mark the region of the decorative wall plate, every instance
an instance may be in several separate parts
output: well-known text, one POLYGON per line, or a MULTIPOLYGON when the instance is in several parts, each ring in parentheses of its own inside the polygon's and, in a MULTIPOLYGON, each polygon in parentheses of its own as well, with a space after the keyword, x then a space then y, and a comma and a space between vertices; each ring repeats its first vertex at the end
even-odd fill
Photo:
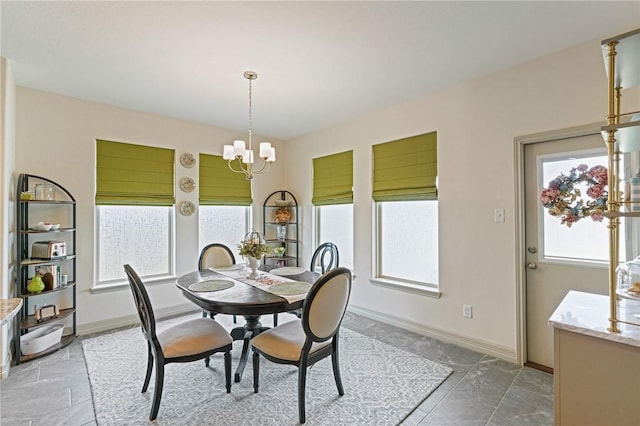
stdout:
POLYGON ((188 201, 183 201, 180 205, 180 213, 185 216, 190 216, 194 213, 195 213, 196 208, 194 204, 192 202, 188 201))
POLYGON ((192 153, 185 153, 180 156, 180 162, 183 167, 187 168, 191 168, 195 166, 196 160, 192 153))
POLYGON ((188 193, 192 192, 195 188, 196 185, 194 180, 192 178, 186 177, 182 177, 179 182, 180 188, 183 191, 188 193))

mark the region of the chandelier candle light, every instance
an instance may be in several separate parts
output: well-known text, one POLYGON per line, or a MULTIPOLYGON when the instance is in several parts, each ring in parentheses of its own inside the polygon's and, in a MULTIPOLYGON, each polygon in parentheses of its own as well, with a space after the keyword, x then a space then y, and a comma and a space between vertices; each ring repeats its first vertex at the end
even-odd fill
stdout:
POLYGON ((262 142, 259 146, 259 156, 263 161, 262 167, 258 170, 253 170, 254 157, 254 153, 252 149, 252 81, 257 79, 257 73, 250 71, 246 71, 243 76, 249 80, 249 118, 248 149, 243 140, 235 140, 233 145, 225 145, 223 151, 223 159, 228 161, 228 165, 230 170, 237 173, 244 173, 247 180, 251 180, 254 174, 258 174, 268 172, 271 163, 275 161, 275 149, 269 142, 262 142), (238 169, 234 168, 232 164, 236 159, 238 169))

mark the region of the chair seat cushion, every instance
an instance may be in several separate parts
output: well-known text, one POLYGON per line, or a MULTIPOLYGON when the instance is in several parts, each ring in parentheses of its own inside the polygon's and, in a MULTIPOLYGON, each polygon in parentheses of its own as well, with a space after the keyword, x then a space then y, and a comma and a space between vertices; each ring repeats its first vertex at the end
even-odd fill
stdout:
MULTIPOLYGON (((255 337, 251 341, 252 345, 265 354, 280 359, 291 361, 298 361, 306 339, 301 320, 294 320, 264 332, 255 337)), ((331 339, 324 342, 314 342, 311 347, 310 354, 331 344, 331 339)))
POLYGON ((198 318, 181 323, 171 327, 163 331, 157 335, 158 340, 162 348, 165 359, 199 354, 210 350, 214 350, 232 343, 232 339, 228 332, 218 323, 214 320, 209 318, 198 318))

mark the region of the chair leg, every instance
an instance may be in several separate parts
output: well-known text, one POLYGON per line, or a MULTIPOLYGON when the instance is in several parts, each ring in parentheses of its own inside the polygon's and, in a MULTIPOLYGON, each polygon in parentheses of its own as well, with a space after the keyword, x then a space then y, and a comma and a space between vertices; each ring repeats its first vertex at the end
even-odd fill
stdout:
POLYGON ((209 367, 210 363, 210 358, 208 355, 205 359, 205 366, 208 367, 209 367))
POLYGON ((305 394, 307 366, 306 358, 302 358, 299 365, 298 384, 298 399, 299 419, 300 424, 304 424, 306 420, 305 407, 305 394))
POLYGON ((342 396, 344 395, 344 391, 341 379, 341 376, 339 366, 339 359, 337 345, 337 341, 334 341, 334 344, 332 356, 332 363, 334 376, 339 395, 342 396))
POLYGON ((253 353, 253 377, 254 393, 258 393, 259 383, 259 354, 256 350, 253 353))
POLYGON ((150 380, 151 375, 153 368, 153 364, 154 360, 150 345, 147 341, 148 351, 148 358, 147 369, 143 386, 142 391, 143 394, 147 391, 150 380))
POLYGON ((202 313, 202 317, 205 318, 206 318, 208 314, 207 312, 203 310, 202 313))
POLYGON ((237 319, 236 315, 233 315, 233 323, 235 324, 237 323, 237 319))
POLYGON ((230 351, 226 351, 224 355, 225 380, 227 393, 230 393, 231 389, 231 355, 230 351))
POLYGON ((164 368, 164 363, 156 359, 156 379, 155 384, 153 401, 150 415, 149 420, 152 421, 156 419, 162 395, 163 388, 164 368))
POLYGON ((276 313, 274 314, 273 315, 273 322, 275 328, 278 324, 278 314, 276 313))

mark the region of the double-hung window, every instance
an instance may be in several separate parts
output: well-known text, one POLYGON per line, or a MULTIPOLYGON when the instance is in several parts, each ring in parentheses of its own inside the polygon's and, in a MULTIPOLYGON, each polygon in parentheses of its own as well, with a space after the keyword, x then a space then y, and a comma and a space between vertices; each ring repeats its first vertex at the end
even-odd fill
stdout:
POLYGON ((97 234, 97 271, 96 288, 119 284, 127 280, 122 265, 131 264, 142 277, 149 279, 168 277, 173 275, 174 262, 173 257, 174 199, 174 150, 102 140, 97 140, 96 151, 96 204, 98 229, 97 234))
POLYGON ((328 241, 334 243, 338 248, 341 266, 353 269, 353 151, 340 153, 313 159, 313 166, 314 186, 312 203, 316 206, 316 240, 318 245, 328 241))
POLYGON ((210 243, 222 243, 231 249, 235 256, 237 262, 239 256, 237 247, 249 228, 251 221, 251 210, 252 198, 250 181, 245 179, 244 174, 232 173, 229 169, 226 161, 220 156, 200 154, 199 180, 200 184, 199 201, 199 242, 200 250, 210 243))
POLYGON ((438 216, 437 193, 437 133, 433 132, 373 146, 373 189, 372 196, 375 203, 375 243, 374 282, 399 286, 414 290, 424 289, 437 291, 439 279, 438 268, 438 216))

